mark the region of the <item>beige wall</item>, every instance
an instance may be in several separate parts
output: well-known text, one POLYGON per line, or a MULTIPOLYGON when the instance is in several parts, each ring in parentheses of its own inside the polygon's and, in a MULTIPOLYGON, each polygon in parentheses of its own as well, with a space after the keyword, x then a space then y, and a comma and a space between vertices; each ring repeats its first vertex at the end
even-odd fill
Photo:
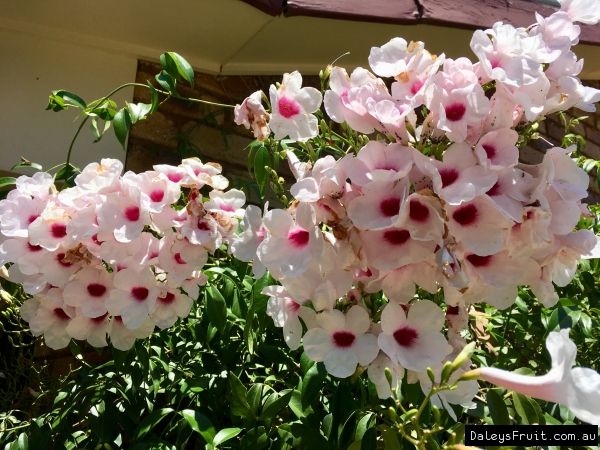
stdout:
MULTIPOLYGON (((87 102, 102 97, 121 84, 134 81, 137 65, 136 58, 108 52, 74 42, 57 41, 0 28, 0 133, 0 170, 8 170, 23 157, 49 168, 64 161, 71 140, 78 127, 73 121, 78 114, 75 108, 57 113, 44 110, 51 90, 64 89, 77 93, 87 102)), ((101 142, 94 144, 90 129, 86 123, 73 150, 72 163, 81 167, 104 156, 125 160, 125 154, 114 136, 113 130, 109 130, 101 142)), ((132 99, 133 89, 129 88, 118 93, 114 98, 120 105, 132 99)), ((32 174, 31 168, 19 172, 32 174)))

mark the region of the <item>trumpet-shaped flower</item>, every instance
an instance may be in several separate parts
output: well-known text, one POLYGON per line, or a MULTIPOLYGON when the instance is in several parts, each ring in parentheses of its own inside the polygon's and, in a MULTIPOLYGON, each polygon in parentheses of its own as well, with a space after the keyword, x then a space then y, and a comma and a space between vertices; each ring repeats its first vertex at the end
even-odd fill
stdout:
POLYGON ((353 225, 358 228, 364 230, 378 230, 390 227, 395 224, 398 219, 401 207, 409 190, 408 180, 406 177, 403 181, 396 183, 392 181, 388 182, 376 181, 370 183, 364 186, 362 190, 363 195, 352 200, 348 206, 348 216, 352 221, 353 225))
POLYGON ((361 306, 355 305, 344 315, 339 309, 317 315, 317 322, 319 327, 308 330, 303 339, 304 350, 311 360, 324 363, 326 369, 331 375, 341 378, 346 378, 353 374, 358 364, 364 366, 372 362, 378 354, 377 338, 373 335, 368 333, 370 322, 368 314, 361 306))
POLYGON ((107 272, 101 265, 97 267, 85 267, 78 272, 76 278, 69 282, 65 287, 63 293, 64 300, 67 305, 80 308, 83 315, 90 318, 95 318, 103 316, 107 313, 105 302, 109 297, 113 285, 112 281, 113 275, 107 272))
POLYGON ((413 154, 411 149, 397 144, 388 144, 378 141, 371 141, 361 148, 356 157, 348 160, 346 164, 347 172, 348 176, 354 185, 363 186, 373 181, 388 182, 397 181, 407 176, 413 165, 413 154))
POLYGON ((303 78, 297 70, 290 74, 284 74, 282 84, 278 89, 272 84, 269 91, 272 109, 270 125, 276 139, 281 139, 287 136, 296 141, 302 142, 318 135, 318 119, 312 114, 320 108, 322 101, 321 93, 317 89, 310 87, 301 88, 303 78))
POLYGON ((126 351, 132 348, 136 339, 144 339, 150 336, 154 330, 155 326, 147 315, 142 324, 137 329, 131 329, 126 326, 121 316, 113 316, 111 320, 108 332, 112 345, 119 350, 126 351))
POLYGON ((93 318, 82 315, 78 315, 70 321, 66 328, 67 333, 73 338, 79 340, 85 340, 94 347, 103 347, 107 346, 106 338, 110 325, 108 318, 108 313, 103 314, 103 315, 93 318))
POLYGON ((401 305, 391 302, 384 309, 381 318, 382 331, 378 338, 379 347, 388 355, 393 362, 399 362, 404 368, 422 373, 429 367, 440 363, 447 354, 448 345, 446 340, 440 332, 445 322, 444 312, 434 303, 428 300, 422 300, 411 305, 407 316, 401 305))
POLYGON ((269 234, 258 247, 257 253, 261 261, 269 270, 280 269, 285 276, 297 276, 307 270, 311 262, 321 257, 323 250, 323 238, 319 229, 316 225, 316 219, 313 207, 306 203, 300 203, 296 209, 296 221, 289 212, 277 209, 266 213, 262 223, 269 234))
POLYGON ((108 311, 112 316, 120 315, 124 324, 130 329, 133 330, 142 326, 149 314, 154 308, 158 294, 158 290, 155 277, 150 269, 146 269, 140 272, 130 269, 123 269, 115 275, 113 282, 115 289, 111 289, 110 296, 105 303, 108 311))
POLYGON ((193 302, 191 298, 186 295, 182 294, 176 289, 163 288, 157 297, 156 304, 150 315, 150 317, 154 324, 160 328, 165 329, 174 325, 178 318, 186 317, 189 315, 193 302))
POLYGON ((488 382, 521 394, 567 406, 580 420, 596 425, 600 425, 600 374, 593 369, 578 367, 572 367, 575 361, 577 351, 577 347, 569 338, 570 329, 563 329, 558 332, 551 332, 546 341, 546 347, 552 359, 552 368, 546 375, 531 377, 490 367, 485 367, 473 370, 469 373, 488 382))
POLYGON ((268 122, 270 115, 265 109, 262 103, 262 96, 264 95, 262 91, 256 91, 244 100, 241 105, 236 105, 234 112, 234 120, 237 125, 244 125, 246 129, 252 128, 254 136, 258 141, 264 141, 269 137, 270 133, 268 122))

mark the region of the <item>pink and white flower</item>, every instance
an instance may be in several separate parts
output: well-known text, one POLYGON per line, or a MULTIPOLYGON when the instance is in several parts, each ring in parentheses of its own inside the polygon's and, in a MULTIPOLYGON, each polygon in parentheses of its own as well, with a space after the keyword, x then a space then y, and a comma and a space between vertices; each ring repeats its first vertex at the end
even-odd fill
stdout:
POLYGON ((316 222, 315 212, 312 206, 306 203, 300 203, 297 208, 295 221, 289 212, 277 209, 267 212, 264 217, 263 222, 264 227, 269 233, 258 247, 257 253, 260 260, 269 270, 280 269, 285 276, 294 277, 306 271, 313 260, 317 260, 323 254, 323 238, 316 222))
POLYGON ((365 366, 375 359, 379 351, 377 344, 377 338, 373 335, 367 333, 371 324, 367 311, 360 306, 355 305, 344 315, 339 309, 317 315, 317 322, 320 327, 309 329, 303 338, 304 351, 311 360, 324 363, 326 369, 331 375, 341 378, 347 378, 353 374, 358 364, 365 366))
POLYGON ((103 315, 93 318, 82 315, 78 315, 70 321, 66 328, 66 332, 73 338, 79 340, 85 340, 94 347, 103 347, 107 346, 107 342, 106 337, 111 324, 108 319, 108 313, 103 314, 103 315))
POLYGON ((390 181, 397 181, 407 176, 413 166, 413 152, 409 147, 405 147, 398 144, 386 144, 380 141, 371 141, 361 148, 356 157, 348 160, 346 164, 346 171, 353 184, 359 186, 363 186, 373 181, 389 182, 390 181))
POLYGON ((77 274, 76 278, 71 281, 64 287, 63 294, 64 301, 67 305, 80 308, 83 315, 90 318, 95 318, 103 316, 107 313, 105 302, 109 297, 113 285, 112 281, 113 275, 107 272, 101 265, 97 267, 83 267, 77 274))
POLYGON ((264 95, 262 91, 256 91, 244 100, 241 105, 236 105, 234 112, 234 120, 237 125, 244 125, 246 129, 252 128, 254 136, 258 141, 264 141, 269 137, 270 133, 268 122, 270 115, 265 109, 262 103, 262 96, 264 95))
POLYGON ((292 299, 284 287, 280 286, 269 286, 260 291, 264 295, 269 295, 266 312, 273 320, 276 327, 283 327, 284 340, 290 349, 295 350, 299 347, 302 335, 302 326, 300 319, 302 320, 308 329, 317 327, 315 311, 305 306, 308 300, 302 299, 297 301, 292 299))
POLYGON ((400 212, 401 207, 409 190, 408 178, 404 178, 401 182, 391 182, 374 181, 367 184, 362 188, 362 196, 356 198, 351 201, 348 206, 348 217, 351 219, 354 226, 362 230, 378 230, 391 227, 397 222, 400 212))
POLYGON ((174 325, 178 318, 183 318, 188 316, 194 301, 186 295, 182 294, 176 289, 163 288, 157 297, 156 304, 150 315, 152 322, 162 329, 169 328, 174 325))
POLYGON ((158 294, 158 289, 156 285, 156 278, 150 269, 146 269, 140 272, 130 269, 124 269, 116 274, 113 281, 115 289, 110 290, 110 297, 104 302, 109 313, 114 316, 119 315, 127 328, 134 330, 142 326, 149 314, 154 308, 158 294))
POLYGON ((321 94, 317 89, 310 87, 301 88, 302 84, 302 77, 297 70, 289 74, 284 74, 282 83, 278 89, 272 84, 269 91, 272 110, 270 125, 276 139, 281 139, 287 136, 292 140, 302 142, 318 135, 318 119, 312 114, 320 108, 322 100, 321 94))
POLYGON ((411 305, 407 316, 401 305, 391 302, 384 309, 381 318, 382 331, 378 338, 379 347, 386 353, 393 362, 398 362, 406 369, 419 372, 423 372, 428 368, 440 363, 447 354, 448 345, 446 340, 440 332, 445 322, 444 312, 434 303, 428 300, 421 300, 411 305))
POLYGON ((137 329, 131 329, 126 326, 121 316, 113 316, 111 320, 108 332, 112 345, 119 350, 126 351, 132 348, 136 339, 144 339, 149 337, 154 330, 155 326, 147 315, 142 324, 137 329))

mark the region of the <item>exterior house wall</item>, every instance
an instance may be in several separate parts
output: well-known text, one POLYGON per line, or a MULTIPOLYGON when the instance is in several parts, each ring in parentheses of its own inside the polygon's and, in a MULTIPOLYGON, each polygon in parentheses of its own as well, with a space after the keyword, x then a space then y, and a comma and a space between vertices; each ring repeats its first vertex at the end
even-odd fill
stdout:
MULTIPOLYGON (((137 58, 111 53, 72 42, 55 41, 0 28, 0 53, 3 69, 0 73, 0 85, 3 89, 0 104, 0 171, 6 172, 23 157, 40 164, 46 169, 65 161, 69 145, 79 125, 72 123, 78 113, 75 108, 57 113, 45 110, 50 91, 62 88, 76 93, 88 102, 102 97, 118 86, 134 80, 137 66, 137 58)), ((86 123, 75 145, 72 154, 72 161, 76 166, 81 167, 102 157, 109 157, 124 160, 125 154, 111 129, 99 143, 93 144, 92 135, 86 123)), ((127 88, 115 95, 113 99, 121 105, 132 99, 133 89, 127 88)), ((32 169, 16 169, 17 173, 32 174, 32 169)))

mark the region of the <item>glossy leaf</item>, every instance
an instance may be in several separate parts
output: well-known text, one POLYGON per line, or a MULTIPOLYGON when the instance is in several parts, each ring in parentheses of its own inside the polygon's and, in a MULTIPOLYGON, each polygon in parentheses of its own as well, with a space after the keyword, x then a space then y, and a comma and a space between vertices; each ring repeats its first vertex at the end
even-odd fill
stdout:
POLYGON ((14 185, 16 181, 16 178, 12 177, 0 177, 0 188, 6 186, 10 185, 14 185))
POLYGON ((258 419, 262 421, 272 419, 280 410, 284 408, 288 405, 293 393, 294 392, 290 390, 289 392, 283 395, 263 409, 261 414, 258 419))
POLYGON ((203 414, 201 412, 189 409, 187 409, 180 412, 192 429, 203 437, 207 443, 212 444, 216 434, 216 431, 211 421, 203 414))
POLYGON ((113 120, 113 125, 115 134, 118 140, 121 144, 125 151, 125 144, 128 133, 131 126, 131 120, 129 112, 126 108, 122 108, 119 112, 117 112, 113 120))
POLYGON ((213 440, 213 444, 215 447, 237 436, 242 430, 239 428, 227 428, 219 431, 215 436, 213 440))
POLYGON ((246 389, 237 376, 232 371, 229 375, 229 383, 232 396, 231 405, 231 412, 236 415, 246 418, 255 418, 247 399, 247 393, 246 389))
POLYGON ((494 425, 511 425, 512 423, 510 420, 507 407, 502 397, 494 390, 490 389, 487 394, 486 399, 488 404, 490 415, 492 419, 494 425))
POLYGON ((11 169, 12 170, 19 168, 33 168, 39 171, 43 171, 43 167, 39 164, 27 161, 28 162, 22 162, 14 165, 11 169))
POLYGON ((266 186, 269 178, 269 174, 264 168, 271 165, 271 161, 269 153, 266 147, 260 146, 257 151, 254 162, 254 171, 255 177, 260 189, 261 195, 264 197, 266 186))
POLYGON ((135 439, 139 439, 145 436, 149 431, 155 427, 168 415, 174 411, 172 408, 164 408, 155 410, 141 420, 134 433, 133 438, 135 439))
POLYGON ((310 368, 303 379, 301 392, 302 398, 302 404, 303 408, 308 407, 319 395, 324 382, 327 376, 327 372, 323 363, 319 362, 310 368))
POLYGON ((222 333, 227 323, 227 307, 224 298, 215 286, 209 286, 206 291, 207 301, 207 314, 212 324, 222 333))

